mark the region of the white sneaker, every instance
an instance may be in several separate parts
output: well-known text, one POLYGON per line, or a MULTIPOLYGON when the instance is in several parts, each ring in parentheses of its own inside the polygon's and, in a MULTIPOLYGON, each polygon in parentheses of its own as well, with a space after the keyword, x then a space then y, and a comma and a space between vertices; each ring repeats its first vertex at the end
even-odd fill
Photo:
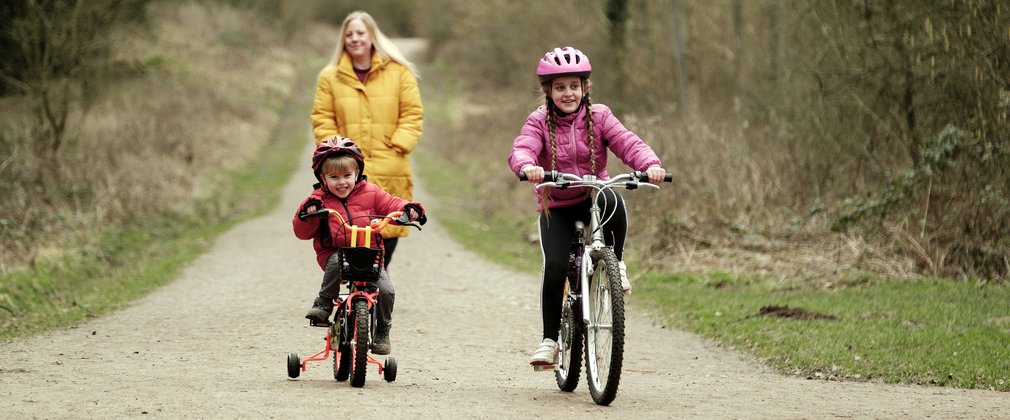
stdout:
POLYGON ((545 337, 531 358, 530 363, 532 365, 547 365, 556 363, 558 352, 558 343, 551 339, 545 337))
POLYGON ((621 278, 622 289, 626 295, 631 294, 632 286, 629 279, 627 275, 627 271, 625 263, 623 261, 619 261, 619 270, 621 278))

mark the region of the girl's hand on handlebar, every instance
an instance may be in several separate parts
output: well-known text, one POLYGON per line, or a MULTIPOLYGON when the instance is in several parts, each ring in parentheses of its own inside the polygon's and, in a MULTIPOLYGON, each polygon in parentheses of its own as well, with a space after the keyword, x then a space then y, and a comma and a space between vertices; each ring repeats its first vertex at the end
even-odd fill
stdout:
POLYGON ((530 165, 526 165, 520 170, 526 177, 528 181, 534 184, 540 183, 543 181, 545 172, 543 168, 538 166, 530 165))
POLYGON ((648 178, 649 183, 657 185, 663 182, 666 176, 666 171, 662 168, 657 166, 653 166, 646 170, 646 174, 648 178))

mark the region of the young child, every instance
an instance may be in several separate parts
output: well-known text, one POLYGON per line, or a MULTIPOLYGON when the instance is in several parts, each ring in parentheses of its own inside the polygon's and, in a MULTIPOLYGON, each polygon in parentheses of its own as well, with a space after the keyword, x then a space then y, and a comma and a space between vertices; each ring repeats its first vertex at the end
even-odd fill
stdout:
MULTIPOLYGON (((350 224, 367 227, 372 217, 361 216, 383 215, 402 210, 410 221, 424 219, 423 207, 419 203, 407 201, 391 195, 368 181, 362 174, 364 167, 364 156, 358 146, 350 139, 334 136, 324 141, 317 146, 312 159, 312 168, 319 183, 311 194, 299 206, 295 216, 292 220, 295 236, 303 240, 312 239, 318 263, 324 272, 321 288, 306 318, 316 322, 327 322, 333 310, 333 299, 338 296, 340 284, 337 248, 350 244, 350 232, 345 231, 342 220, 334 215, 323 217, 310 217, 303 220, 297 217, 324 208, 338 210, 342 218, 350 224)), ((395 290, 387 272, 383 268, 377 283, 381 296, 378 302, 378 319, 372 353, 382 355, 389 354, 391 350, 389 338, 395 294, 395 290)), ((378 246, 382 247, 382 241, 378 239, 378 246)))
MULTIPOLYGON (((665 174, 660 160, 651 148, 621 123, 605 105, 591 103, 589 96, 591 64, 588 57, 576 48, 564 47, 547 52, 538 64, 537 73, 545 98, 545 104, 532 112, 513 143, 507 163, 514 174, 524 173, 533 184, 542 182, 546 169, 579 175, 594 174, 601 179, 609 179, 606 167, 608 149, 634 170, 645 171, 651 183, 661 183, 665 174)), ((543 339, 529 362, 535 366, 556 363, 563 289, 568 263, 568 254, 575 222, 580 220, 588 224, 590 199, 585 189, 549 189, 538 197, 540 243, 544 257, 541 299, 543 339)), ((599 200, 616 211, 604 228, 606 244, 612 245, 618 259, 623 260, 623 248, 627 227, 627 218, 622 195, 610 189, 599 200)), ((624 290, 630 293, 631 286, 627 278, 625 264, 622 260, 619 264, 624 290)))

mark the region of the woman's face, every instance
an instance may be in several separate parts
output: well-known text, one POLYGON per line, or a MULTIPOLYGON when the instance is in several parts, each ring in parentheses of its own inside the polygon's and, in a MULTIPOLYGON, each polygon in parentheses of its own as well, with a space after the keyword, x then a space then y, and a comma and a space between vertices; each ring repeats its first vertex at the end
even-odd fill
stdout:
POLYGON ((562 76, 551 80, 549 88, 550 90, 549 95, 555 105, 564 113, 572 113, 576 111, 581 103, 584 93, 582 79, 578 76, 562 76))
POLYGON ((360 19, 352 19, 347 26, 347 31, 344 35, 344 50, 354 59, 371 58, 372 42, 371 36, 364 22, 360 19))

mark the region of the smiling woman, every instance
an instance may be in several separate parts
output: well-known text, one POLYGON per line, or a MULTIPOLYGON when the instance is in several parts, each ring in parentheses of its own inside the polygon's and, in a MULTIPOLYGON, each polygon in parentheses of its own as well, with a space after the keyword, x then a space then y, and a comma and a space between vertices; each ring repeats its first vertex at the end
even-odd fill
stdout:
MULTIPOLYGON (((417 82, 417 69, 381 31, 372 17, 367 12, 358 11, 350 13, 344 20, 339 35, 336 50, 330 63, 320 71, 311 117, 317 144, 335 135, 350 138, 359 145, 369 163, 364 172, 368 179, 393 195, 408 200, 413 197, 413 178, 409 157, 419 141, 422 131, 423 109, 417 82)), ((391 227, 382 231, 386 246, 386 266, 390 263, 398 238, 407 236, 406 227, 391 227)))

